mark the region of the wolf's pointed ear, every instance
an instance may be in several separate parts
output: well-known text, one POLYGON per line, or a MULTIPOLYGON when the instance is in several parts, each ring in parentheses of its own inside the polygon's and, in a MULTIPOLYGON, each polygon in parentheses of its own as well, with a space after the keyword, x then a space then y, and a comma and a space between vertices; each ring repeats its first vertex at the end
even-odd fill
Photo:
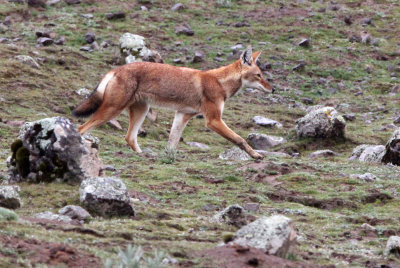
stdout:
POLYGON ((258 52, 254 52, 252 55, 253 61, 256 62, 257 62, 258 59, 261 53, 261 51, 256 51, 258 52))
POLYGON ((247 65, 251 65, 252 63, 252 47, 249 45, 246 49, 242 54, 240 58, 241 58, 242 65, 247 64, 247 65))

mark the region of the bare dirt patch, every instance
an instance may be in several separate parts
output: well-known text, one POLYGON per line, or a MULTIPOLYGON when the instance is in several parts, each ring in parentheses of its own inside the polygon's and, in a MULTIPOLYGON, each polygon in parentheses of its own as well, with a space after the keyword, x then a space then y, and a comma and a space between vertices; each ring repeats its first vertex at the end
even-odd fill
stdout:
MULTIPOLYGON (((34 239, 25 239, 7 236, 0 236, 0 244, 3 249, 6 248, 15 250, 20 255, 25 255, 27 259, 29 259, 31 263, 38 264, 45 264, 53 266, 64 264, 68 267, 99 267, 101 263, 99 259, 92 254, 89 254, 66 245, 62 244, 45 242, 34 239)), ((17 258, 13 258, 10 262, 16 264, 17 258)))
POLYGON ((290 268, 311 268, 316 266, 309 264, 294 262, 270 255, 265 254, 262 250, 249 247, 244 247, 236 245, 232 246, 225 245, 223 246, 198 252, 194 253, 195 257, 203 259, 202 267, 240 268, 253 267, 260 267, 279 268, 283 267, 290 268))

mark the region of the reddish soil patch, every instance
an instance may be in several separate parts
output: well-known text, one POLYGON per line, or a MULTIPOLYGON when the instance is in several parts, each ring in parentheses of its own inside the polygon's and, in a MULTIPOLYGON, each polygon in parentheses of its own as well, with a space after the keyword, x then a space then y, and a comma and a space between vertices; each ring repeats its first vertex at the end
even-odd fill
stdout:
POLYGON ((281 189, 277 191, 272 193, 267 193, 267 195, 271 200, 276 201, 282 201, 299 203, 304 205, 321 209, 325 209, 330 210, 345 207, 354 209, 358 207, 353 202, 345 200, 339 198, 323 199, 317 199, 313 197, 301 195, 301 193, 293 191, 283 190, 285 189, 281 189))
MULTIPOLYGON (((214 248, 195 253, 195 257, 201 258, 203 262, 201 266, 204 267, 237 268, 258 267, 279 268, 283 267, 290 268, 306 268, 319 267, 313 265, 289 261, 275 256, 265 254, 262 250, 249 247, 244 247, 236 245, 232 246, 225 245, 220 247, 214 248)), ((184 265, 180 266, 184 268, 184 265)))
MULTIPOLYGON (((92 254, 86 253, 66 245, 41 241, 34 239, 29 239, 25 240, 21 238, 6 236, 0 236, 0 244, 2 248, 7 248, 16 250, 19 255, 24 255, 33 264, 47 264, 53 266, 64 264, 68 267, 100 267, 100 260, 92 254)), ((11 258, 12 263, 16 264, 17 258, 11 258)))

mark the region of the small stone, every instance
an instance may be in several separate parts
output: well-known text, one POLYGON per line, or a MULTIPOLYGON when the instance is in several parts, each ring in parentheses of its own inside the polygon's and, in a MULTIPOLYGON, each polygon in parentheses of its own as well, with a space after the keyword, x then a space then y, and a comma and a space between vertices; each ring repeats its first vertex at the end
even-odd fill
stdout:
POLYGON ((12 20, 11 16, 6 16, 4 20, 3 19, 3 24, 7 26, 10 26, 12 24, 12 20))
POLYGON ((398 236, 391 236, 390 238, 389 236, 384 254, 385 256, 389 256, 391 254, 396 255, 394 256, 399 257, 400 255, 400 237, 398 236))
POLYGON ((86 13, 88 14, 81 14, 82 17, 86 19, 93 19, 94 17, 94 15, 90 13, 86 13))
POLYGON ((91 52, 93 51, 90 46, 82 46, 81 48, 80 46, 80 51, 91 52))
POLYGON ((247 203, 245 204, 244 204, 243 208, 248 211, 254 212, 259 210, 259 205, 260 207, 259 203, 247 203))
POLYGON ((53 42, 53 39, 45 37, 41 37, 37 39, 37 43, 44 46, 48 46, 52 44, 53 44, 54 40, 53 42))
POLYGON ((64 45, 65 43, 65 38, 66 37, 62 36, 61 37, 55 40, 55 44, 58 45, 64 45))
POLYGON ((210 147, 207 145, 197 142, 187 142, 185 143, 191 147, 199 148, 201 149, 208 150, 210 147))
POLYGON ((125 19, 126 15, 124 12, 120 11, 112 13, 110 13, 106 14, 106 18, 109 20, 125 19))
POLYGON ((354 179, 358 179, 363 181, 368 182, 378 181, 380 179, 378 178, 374 175, 370 173, 366 173, 364 174, 354 174, 350 175, 350 178, 354 179))
POLYGON ((33 7, 42 7, 42 8, 46 7, 46 2, 43 0, 27 0, 27 2, 28 6, 33 7))
POLYGON ((2 207, 10 209, 15 209, 20 208, 22 203, 18 193, 20 192, 20 187, 18 186, 0 186, 0 207, 2 207))
POLYGON ((320 150, 313 152, 308 155, 309 158, 318 158, 327 157, 331 157, 339 155, 339 154, 331 150, 320 150))
POLYGON ((258 125, 265 127, 274 127, 281 128, 283 127, 282 124, 277 121, 267 118, 260 116, 254 116, 252 121, 258 125))
POLYGON ((376 228, 367 223, 363 223, 361 226, 362 229, 372 231, 376 231, 376 228))
POLYGON ((74 220, 85 221, 90 219, 91 217, 91 215, 83 208, 79 206, 72 205, 68 205, 60 209, 58 212, 61 215, 67 216, 74 220))
POLYGON ((351 17, 349 16, 345 16, 344 19, 345 24, 347 25, 351 25, 353 23, 351 17))
MULTIPOLYGON (((272 64, 269 62, 265 62, 265 63, 258 65, 261 71, 266 71, 272 69, 272 64)), ((258 60, 257 63, 259 62, 258 60)))
POLYGON ((74 92, 80 96, 82 96, 86 97, 91 94, 91 90, 90 90, 86 88, 82 88, 77 90, 74 92))
POLYGON ((243 207, 240 206, 236 204, 234 205, 229 206, 222 211, 214 215, 212 219, 213 222, 226 223, 224 224, 232 225, 236 227, 240 227, 246 225, 247 223, 245 213, 243 207))
POLYGON ((36 213, 34 217, 38 219, 42 219, 52 221, 56 221, 66 223, 71 223, 72 221, 72 219, 70 217, 53 213, 49 211, 45 211, 47 212, 36 213))
POLYGON ((193 30, 190 26, 191 25, 189 25, 185 23, 185 24, 180 25, 175 28, 175 33, 179 35, 179 34, 183 34, 188 36, 192 36, 194 35, 194 31, 193 30))
POLYGON ((301 71, 305 69, 306 64, 304 63, 300 63, 296 65, 291 69, 294 71, 301 71))
POLYGON ((362 26, 364 26, 364 27, 368 25, 375 27, 375 25, 372 20, 371 18, 363 18, 361 21, 362 26))
POLYGON ((142 6, 140 7, 141 11, 148 11, 149 10, 146 6, 142 6))
POLYGON ((282 137, 272 136, 263 134, 255 133, 250 133, 247 138, 247 140, 250 146, 257 150, 266 150, 272 147, 273 147, 277 146, 286 142, 286 140, 282 137))
POLYGON ((98 50, 100 48, 97 42, 98 41, 94 41, 94 42, 90 44, 90 49, 93 50, 98 50))
POLYGON ((361 42, 365 44, 369 44, 371 41, 371 35, 368 33, 364 31, 364 32, 361 33, 361 42))
POLYGON ((51 0, 46 3, 48 4, 46 5, 53 6, 59 3, 60 2, 62 1, 60 0, 51 0))
POLYGON ((192 61, 194 63, 196 63, 204 61, 204 53, 200 51, 196 51, 192 61))
POLYGON ((18 60, 18 61, 28 65, 32 67, 32 68, 39 69, 40 67, 40 66, 32 57, 25 55, 19 55, 14 57, 16 58, 14 59, 18 60))
POLYGON ((173 58, 173 63, 176 64, 182 64, 183 62, 181 58, 175 58, 174 60, 173 58))
POLYGON ((310 40, 308 39, 302 39, 298 44, 298 46, 305 47, 310 47, 310 40))
POLYGON ((81 1, 79 0, 65 0, 63 1, 69 5, 76 5, 81 3, 81 1))
POLYGON ((214 61, 219 62, 224 62, 225 60, 223 58, 219 57, 215 57, 214 60, 214 61))
POLYGON ((171 7, 171 10, 174 11, 179 11, 185 9, 185 6, 181 3, 177 3, 171 7))
POLYGON ((301 99, 304 104, 306 104, 310 105, 314 103, 313 99, 305 97, 306 98, 303 98, 301 99))
POLYGON ((243 21, 241 22, 236 22, 233 26, 238 28, 243 27, 250 27, 250 23, 246 22, 247 21, 243 21))
POLYGON ((92 32, 88 32, 85 36, 85 41, 89 44, 93 43, 96 39, 96 37, 94 33, 92 32))

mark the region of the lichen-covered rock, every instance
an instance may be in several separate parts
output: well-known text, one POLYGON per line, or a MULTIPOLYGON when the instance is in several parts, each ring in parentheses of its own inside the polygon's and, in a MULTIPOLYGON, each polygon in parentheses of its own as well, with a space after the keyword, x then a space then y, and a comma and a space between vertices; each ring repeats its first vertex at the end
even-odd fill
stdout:
POLYGON ((352 154, 349 159, 350 160, 357 160, 362 162, 377 163, 381 163, 383 156, 385 152, 385 146, 381 145, 370 145, 364 144, 358 146, 354 149, 353 150, 352 154))
POLYGON ((390 238, 389 236, 384 254, 385 256, 389 256, 391 254, 395 255, 398 257, 400 257, 400 237, 398 236, 391 236, 390 238))
POLYGON ((238 227, 240 227, 246 224, 247 224, 246 217, 243 207, 237 204, 229 206, 222 211, 214 215, 212 219, 213 222, 223 223, 231 225, 238 227))
POLYGON ((45 211, 47 212, 36 213, 34 217, 38 219, 42 219, 51 221, 55 221, 67 223, 71 223, 72 221, 72 219, 70 217, 53 213, 49 211, 45 211))
POLYGON ((298 137, 326 138, 335 137, 344 137, 346 123, 344 119, 334 108, 330 107, 322 107, 318 106, 307 110, 308 113, 303 117, 296 121, 296 133, 298 137))
POLYGON ((242 150, 238 147, 234 147, 227 150, 219 155, 219 158, 223 160, 230 160, 241 161, 250 160, 251 158, 246 152, 242 150))
POLYGON ((39 69, 40 67, 40 66, 31 56, 25 55, 18 55, 14 57, 16 58, 15 59, 19 61, 32 67, 32 68, 39 69))
POLYGON ((18 191, 19 193, 20 189, 18 186, 0 186, 0 207, 4 207, 10 209, 15 209, 20 208, 22 203, 19 196, 18 191))
POLYGON ((384 154, 382 158, 382 162, 385 163, 391 163, 395 165, 400 165, 400 128, 398 128, 393 134, 391 138, 389 140, 386 145, 384 154))
POLYGON ((93 214, 105 217, 122 216, 134 216, 135 214, 134 208, 130 201, 130 198, 126 186, 120 179, 109 177, 97 177, 87 179, 82 182, 79 190, 81 203, 93 214))
POLYGON ((238 230, 234 236, 234 240, 230 243, 248 247, 254 247, 265 251, 265 253, 282 257, 286 256, 290 247, 295 244, 296 236, 294 229, 292 227, 292 223, 290 219, 284 216, 278 215, 268 217, 262 217, 238 230))
POLYGON ((119 41, 121 56, 125 59, 125 63, 130 63, 138 61, 146 61, 153 62, 162 63, 163 61, 160 54, 156 51, 148 48, 146 45, 145 37, 138 35, 129 33, 125 33, 120 37, 119 41))
POLYGON ((68 205, 60 209, 58 212, 61 215, 67 216, 74 220, 85 221, 90 219, 91 217, 91 215, 83 208, 79 206, 72 205, 68 205))
POLYGON ((263 134, 255 133, 250 133, 247 138, 247 140, 250 146, 257 150, 266 150, 272 147, 277 146, 281 144, 286 142, 286 140, 282 137, 272 136, 263 134))
POLYGON ((11 146, 12 154, 9 167, 11 181, 17 182, 26 180, 32 182, 50 182, 54 180, 73 183, 82 181, 85 177, 99 176, 103 164, 97 155, 98 144, 87 139, 82 138, 74 126, 68 119, 60 117, 53 117, 27 123, 20 129, 19 138, 11 146))

